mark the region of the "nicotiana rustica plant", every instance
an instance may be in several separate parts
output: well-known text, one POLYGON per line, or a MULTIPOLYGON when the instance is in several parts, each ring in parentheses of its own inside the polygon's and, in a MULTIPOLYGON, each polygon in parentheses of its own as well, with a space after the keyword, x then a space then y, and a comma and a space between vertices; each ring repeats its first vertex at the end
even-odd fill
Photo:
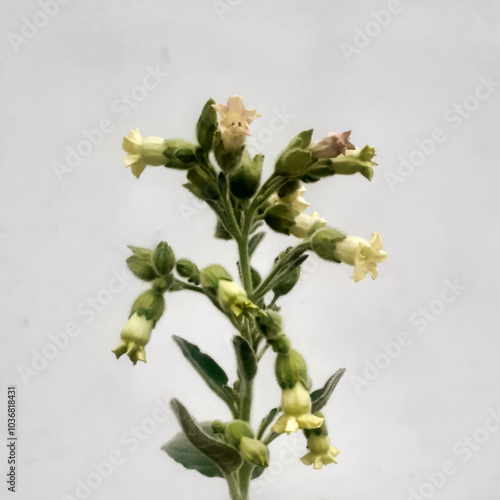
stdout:
POLYGON ((176 461, 209 477, 223 477, 227 481, 231 499, 247 500, 251 480, 259 476, 270 463, 268 445, 281 435, 303 431, 307 439, 307 448, 301 462, 317 469, 334 462, 339 452, 331 443, 324 417, 320 411, 326 404, 345 370, 341 368, 319 389, 312 392, 306 362, 285 333, 278 301, 290 292, 299 280, 301 266, 311 251, 323 259, 353 266, 352 277, 356 283, 370 274, 373 279, 377 277, 377 265, 386 259, 380 235, 374 231, 369 240, 347 235, 331 226, 315 212, 307 215, 309 204, 304 198, 306 184, 336 175, 360 174, 370 181, 373 175, 375 149, 368 146, 358 149, 350 141, 350 132, 330 133, 320 140, 312 143, 313 130, 303 131, 293 138, 276 160, 273 173, 263 183, 261 179, 264 156, 258 154, 252 157, 245 146, 251 123, 261 115, 256 109, 245 110, 242 97, 234 96, 224 105, 208 100, 196 125, 197 144, 181 139, 143 138, 137 129, 124 138, 125 164, 138 179, 148 165, 185 170, 187 175, 185 187, 195 196, 206 202, 216 215, 215 238, 236 242, 239 256, 238 266, 240 285, 221 264, 212 264, 200 269, 191 259, 177 259, 169 243, 162 242, 154 249, 130 246, 132 254, 127 260, 128 268, 139 278, 152 286, 135 300, 115 352, 117 358, 126 353, 134 365, 146 359, 145 348, 165 308, 164 294, 188 290, 204 295, 234 325, 235 335, 233 340, 237 364, 237 379, 231 386, 225 371, 209 356, 192 343, 177 336, 173 337, 185 357, 210 388, 228 407, 231 419, 198 423, 179 400, 173 399, 170 404, 183 430, 162 448, 176 461), (281 404, 270 410, 257 428, 251 425, 253 386, 259 362, 269 348, 274 351, 276 379, 282 391, 281 404), (251 264, 251 258, 265 235, 260 229, 266 225, 275 231, 292 237, 293 243, 275 258, 270 270, 264 278, 251 264))

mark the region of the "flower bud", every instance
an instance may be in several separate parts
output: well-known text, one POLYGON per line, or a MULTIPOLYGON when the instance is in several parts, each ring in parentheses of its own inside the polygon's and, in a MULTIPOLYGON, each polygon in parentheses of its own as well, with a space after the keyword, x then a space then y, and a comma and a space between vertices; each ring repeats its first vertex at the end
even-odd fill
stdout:
POLYGON ((246 149, 244 150, 242 156, 241 164, 233 174, 231 175, 229 183, 231 193, 239 199, 249 199, 255 194, 259 186, 261 178, 264 156, 260 154, 257 155, 252 159, 246 149))
POLYGON ((182 277, 187 278, 191 282, 198 284, 200 283, 200 272, 197 266, 192 262, 186 259, 181 259, 176 262, 176 270, 178 274, 182 277))
POLYGON ((254 434, 247 423, 241 420, 235 420, 227 425, 225 432, 225 436, 228 442, 234 446, 239 447, 242 437, 254 438, 254 434))
POLYGON ((158 245, 153 255, 153 261, 156 271, 161 275, 167 275, 171 273, 175 265, 175 256, 173 251, 171 247, 166 242, 162 242, 158 244, 158 245))
POLYGON ((265 212, 265 221, 271 229, 277 232, 285 234, 290 234, 291 229, 296 223, 296 218, 299 214, 299 212, 285 205, 279 204, 271 207, 265 212))
POLYGON ((219 282, 222 280, 232 281, 232 277, 222 266, 218 265, 211 265, 204 268, 201 272, 200 277, 202 286, 214 291, 218 288, 219 282))
POLYGON ((225 432, 226 430, 227 424, 226 424, 219 420, 216 420, 212 422, 211 427, 212 431, 217 434, 220 434, 225 432))
POLYGON ((275 172, 277 175, 288 176, 295 176, 307 171, 307 167, 312 163, 312 156, 310 152, 299 148, 292 148, 284 151, 277 159, 275 167, 275 172))
POLYGON ((263 467, 269 467, 269 452, 267 446, 259 440, 244 436, 243 436, 240 443, 239 448, 242 457, 247 461, 255 465, 263 467))
POLYGON ((287 336, 282 334, 277 337, 269 339, 268 342, 271 346, 274 352, 281 354, 288 354, 291 348, 291 343, 287 336))
POLYGON ((201 114, 197 123, 196 130, 197 138, 200 145, 207 152, 211 150, 213 142, 213 138, 217 128, 217 114, 213 107, 215 101, 210 98, 204 106, 201 114))
POLYGON ((156 292, 160 294, 163 294, 170 289, 173 283, 173 279, 172 275, 166 275, 165 277, 161 277, 154 280, 151 285, 152 285, 152 289, 156 292))
POLYGON ((232 312, 237 319, 240 320, 242 315, 247 314, 252 310, 259 309, 248 298, 245 290, 233 281, 228 281, 224 279, 221 279, 218 284, 217 294, 217 298, 222 308, 223 309, 228 312, 232 312))
MULTIPOLYGON (((288 294, 294 287, 297 283, 300 277, 301 267, 297 266, 286 274, 272 289, 274 293, 278 296, 282 296, 288 294)), ((284 252, 280 253, 278 257, 275 260, 275 266, 278 265, 280 260, 284 258, 293 247, 291 247, 284 252)))
POLYGON ((260 310, 256 316, 256 321, 257 325, 263 336, 267 339, 273 338, 278 336, 282 331, 282 319, 280 315, 271 309, 265 310, 260 310))
POLYGON ((294 349, 290 349, 286 354, 278 354, 275 365, 275 373, 279 385, 282 389, 294 387, 299 381, 306 387, 308 384, 307 365, 304 359, 300 353, 294 349))

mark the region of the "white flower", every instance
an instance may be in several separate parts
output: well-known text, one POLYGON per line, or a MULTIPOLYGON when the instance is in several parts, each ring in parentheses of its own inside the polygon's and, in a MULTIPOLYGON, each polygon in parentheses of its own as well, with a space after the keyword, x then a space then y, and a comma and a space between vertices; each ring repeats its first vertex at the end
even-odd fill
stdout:
POLYGON ((126 353, 134 365, 139 361, 146 362, 145 347, 150 340, 154 322, 153 319, 148 320, 145 316, 133 313, 127 322, 121 333, 121 341, 113 352, 116 355, 117 359, 121 356, 126 353))
POLYGON ((211 106, 220 114, 220 129, 223 143, 226 150, 233 152, 237 151, 244 143, 247 136, 251 135, 249 125, 257 118, 262 115, 255 109, 246 110, 244 106, 242 97, 236 95, 228 97, 227 106, 219 103, 211 106))
POLYGON ((306 465, 314 464, 313 469, 320 469, 325 465, 327 465, 333 462, 336 463, 335 457, 340 453, 337 447, 330 447, 330 437, 323 435, 316 435, 315 432, 311 432, 307 441, 309 452, 300 459, 306 465))
POLYGON ((165 140, 159 137, 149 137, 143 138, 138 129, 130 130, 128 137, 124 137, 122 148, 128 153, 125 157, 125 165, 132 168, 133 173, 138 179, 147 165, 158 166, 166 164, 167 160, 163 153, 166 148, 165 144, 165 140))
POLYGON ((314 212, 310 215, 308 215, 301 213, 295 217, 295 225, 289 228, 289 233, 298 238, 303 239, 307 237, 309 231, 314 224, 318 224, 318 228, 326 225, 327 221, 319 216, 318 212, 314 212))
POLYGON ((356 283, 365 278, 368 272, 374 280, 378 275, 377 264, 385 261, 387 257, 387 253, 382 251, 383 243, 379 233, 373 232, 369 242, 364 239, 359 237, 349 236, 342 240, 336 243, 334 253, 337 258, 346 264, 355 266, 352 277, 356 283))
POLYGON ((291 390, 287 388, 282 390, 282 407, 284 415, 272 426, 272 430, 279 434, 285 432, 288 434, 295 432, 299 429, 314 429, 319 427, 323 424, 324 419, 311 414, 311 401, 309 393, 304 387, 301 382, 297 382, 291 390))

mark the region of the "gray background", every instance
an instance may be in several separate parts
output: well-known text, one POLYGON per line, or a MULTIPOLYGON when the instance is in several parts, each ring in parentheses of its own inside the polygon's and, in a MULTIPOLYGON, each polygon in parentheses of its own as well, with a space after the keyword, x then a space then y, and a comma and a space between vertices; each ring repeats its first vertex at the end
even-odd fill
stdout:
MULTIPOLYGON (((376 281, 351 282, 351 268, 311 259, 296 290, 282 302, 288 335, 306 358, 316 388, 341 366, 349 368, 325 411, 333 442, 340 448, 339 463, 315 472, 297 460, 306 451, 303 436, 282 438, 271 445, 271 467, 253 489, 253 498, 406 500, 413 489, 421 498, 494 500, 500 495, 500 434, 491 414, 498 414, 499 341, 495 306, 498 301, 498 143, 499 86, 481 87, 481 79, 499 81, 499 7, 497 1, 249 1, 70 1, 45 18, 39 2, 2 1, 2 35, 0 187, 1 212, 2 393, 10 383, 18 387, 18 499, 76 498, 77 480, 94 479, 91 499, 225 498, 225 484, 184 469, 159 449, 179 428, 172 414, 156 425, 151 417, 164 415, 161 404, 177 395, 199 420, 229 417, 182 358, 170 336, 175 333, 199 344, 235 376, 231 345, 232 326, 201 297, 185 292, 167 296, 168 307, 147 349, 148 363, 133 367, 125 357, 116 362, 112 354, 133 299, 146 287, 125 272, 126 245, 152 246, 166 238, 179 256, 191 258, 201 266, 223 261, 236 275, 234 245, 211 239, 215 218, 183 189, 184 173, 148 168, 138 182, 123 164, 121 136, 137 126, 143 135, 194 138, 193 126, 208 96, 220 102, 237 93, 264 115, 252 125, 253 145, 267 156, 267 173, 272 170, 272 159, 296 132, 314 126, 317 140, 330 131, 351 130, 354 144, 376 146, 378 166, 372 183, 359 176, 329 179, 308 189, 307 200, 330 224, 367 239, 373 230, 380 231, 389 256, 376 281), (74 168, 56 176, 67 155, 103 120, 109 120, 107 131, 74 168), (104 463, 113 452, 121 454, 121 464, 99 481, 93 463, 104 463), (422 159, 416 141, 428 140, 437 128, 447 137, 422 159), (74 321, 80 332, 58 350, 46 346, 74 321), (391 360, 383 349, 403 332, 412 340, 391 360), (154 90, 136 91, 151 67, 164 73, 154 90), (394 11, 385 27, 374 23, 374 14, 391 7, 394 11), (148 430, 139 445, 130 439, 135 426, 148 430), (444 463, 451 475, 434 474, 439 488, 425 483, 444 463), (365 29, 371 36, 347 58, 345 44, 360 46, 365 29), (142 101, 123 106, 122 95, 134 93, 142 101), (418 165, 401 170, 400 163, 411 155, 418 165), (112 273, 127 277, 119 292, 112 273), (53 358, 43 363, 35 354, 44 352, 53 358), (25 25, 35 21, 42 26, 30 31, 25 25), (93 314, 87 300, 97 300, 93 314)), ((269 356, 264 360, 257 382, 254 424, 280 399, 269 356)), ((277 253, 290 243, 284 236, 270 234, 255 257, 255 266, 264 273, 277 253)), ((5 435, 5 402, 1 410, 1 436, 5 435)))

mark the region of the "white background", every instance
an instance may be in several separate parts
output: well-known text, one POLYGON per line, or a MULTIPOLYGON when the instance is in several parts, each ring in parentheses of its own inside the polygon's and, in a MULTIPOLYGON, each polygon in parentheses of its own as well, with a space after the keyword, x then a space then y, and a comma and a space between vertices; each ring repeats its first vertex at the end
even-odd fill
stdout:
MULTIPOLYGON (((117 362, 112 353, 134 298, 147 287, 126 272, 127 244, 151 247, 166 239, 180 257, 192 258, 200 267, 221 261, 236 275, 234 244, 211 239, 215 218, 183 189, 184 173, 149 167, 138 181, 123 164, 122 135, 137 126, 143 135, 194 138, 194 125, 207 98, 225 103, 228 95, 243 95, 247 106, 263 112, 251 130, 267 159, 267 174, 272 170, 272 160, 295 133, 314 126, 316 140, 330 131, 351 130, 354 144, 376 146, 378 166, 372 183, 360 176, 330 178, 309 188, 306 199, 331 225, 368 239, 373 229, 381 233, 388 256, 378 279, 352 283, 349 267, 311 259, 299 285, 282 303, 287 333, 306 358, 316 388, 341 366, 348 369, 325 411, 333 443, 340 448, 339 463, 315 472, 297 460, 306 450, 303 436, 280 438, 271 447, 271 468, 254 487, 253 499, 406 500, 413 488, 421 498, 494 500, 500 495, 500 433, 489 412, 498 414, 499 340, 495 307, 498 302, 498 126, 500 86, 481 87, 481 79, 499 82, 499 4, 493 0, 457 1, 255 1, 73 0, 46 17, 38 2, 2 1, 0 228, 2 358, 1 437, 5 439, 6 385, 18 385, 18 500, 76 498, 77 480, 102 482, 88 497, 94 499, 227 498, 224 481, 206 478, 173 462, 159 448, 179 430, 173 415, 151 429, 151 416, 164 415, 157 404, 178 396, 197 419, 229 418, 224 408, 182 358, 170 335, 182 335, 213 355, 234 379, 230 324, 202 297, 188 292, 167 295, 167 309, 147 348, 148 363, 133 367, 125 356, 117 362), (109 120, 107 132, 79 163, 60 174, 70 148, 76 149, 102 120, 109 120), (387 361, 383 348, 406 330, 412 340, 394 360, 387 361), (73 321, 81 332, 56 353, 49 343, 73 321), (103 481, 90 474, 115 451, 123 460, 103 481), (454 467, 438 489, 424 482, 448 460, 454 467), (154 89, 142 94, 139 88, 150 67, 165 73, 154 89), (420 155, 416 141, 427 140, 438 127, 447 138, 420 155), (109 295, 114 272, 127 277, 122 291, 109 295), (148 432, 138 447, 129 439, 134 428, 144 425, 148 432), (374 13, 393 7, 390 21, 374 21, 374 13), (447 280, 458 283, 463 290, 443 292, 448 304, 440 299, 447 280), (269 133, 274 117, 286 115, 282 130, 269 133), (123 106, 123 95, 135 93, 142 101, 123 106), (399 166, 411 156, 414 169, 399 166), (44 367, 40 352, 53 357, 44 367), (86 303, 97 299, 97 312, 86 303)), ((269 353, 258 375, 254 424, 280 400, 269 353)), ((283 236, 270 234, 255 256, 255 266, 265 274, 277 253, 291 243, 283 236)), ((5 465, 7 450, 2 442, 0 460, 5 465)))

